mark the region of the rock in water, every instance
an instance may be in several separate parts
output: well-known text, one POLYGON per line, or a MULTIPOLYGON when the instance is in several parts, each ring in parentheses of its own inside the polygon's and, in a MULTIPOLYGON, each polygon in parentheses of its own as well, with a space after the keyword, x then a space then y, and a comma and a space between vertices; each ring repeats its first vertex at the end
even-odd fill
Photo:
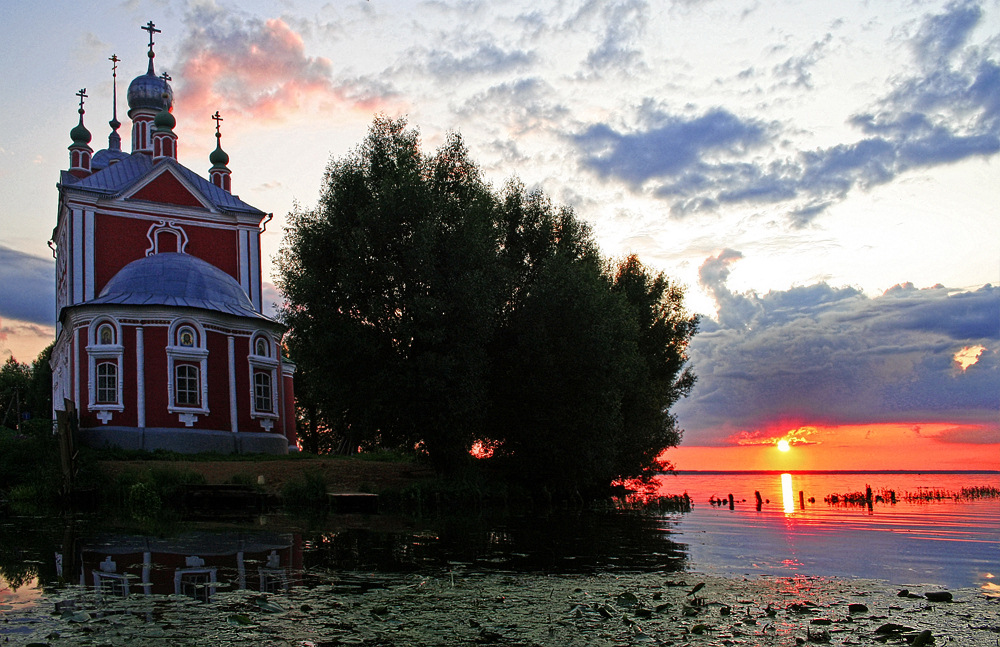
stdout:
POLYGON ((869 608, 865 604, 859 603, 850 603, 849 606, 849 613, 861 613, 868 612, 869 608))
POLYGON ((954 599, 951 593, 946 591, 938 591, 936 592, 929 592, 925 594, 925 598, 930 601, 935 602, 950 602, 954 599))
POLYGON ((914 638, 913 642, 911 643, 912 647, 925 647, 934 643, 934 639, 931 630, 924 630, 914 638))

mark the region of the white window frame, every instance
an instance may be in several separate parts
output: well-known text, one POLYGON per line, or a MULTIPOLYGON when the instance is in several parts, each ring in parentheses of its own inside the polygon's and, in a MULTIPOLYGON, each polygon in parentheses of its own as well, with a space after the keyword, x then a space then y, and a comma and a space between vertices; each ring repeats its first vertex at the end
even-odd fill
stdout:
POLYGON ((185 318, 172 321, 168 329, 168 343, 166 351, 168 361, 167 372, 168 412, 186 416, 182 421, 189 426, 197 419, 197 415, 209 415, 207 365, 209 352, 206 347, 206 336, 204 328, 196 321, 185 318), (198 374, 200 393, 200 400, 198 406, 181 405, 176 402, 175 380, 176 368, 179 363, 198 365, 198 374), (193 346, 181 346, 179 342, 180 331, 184 328, 192 328, 195 335, 195 342, 193 346))
POLYGON ((250 339, 250 353, 248 357, 249 380, 251 419, 261 419, 261 424, 268 432, 273 425, 273 421, 278 420, 278 397, 277 370, 279 366, 276 344, 270 336, 264 333, 256 333, 250 339), (263 372, 270 376, 271 406, 271 411, 258 410, 257 405, 255 374, 263 372), (267 355, 258 355, 258 340, 265 340, 267 355))
POLYGON ((124 375, 123 368, 123 351, 121 326, 116 320, 110 317, 102 317, 93 321, 89 326, 87 351, 88 359, 88 410, 97 412, 100 419, 105 425, 110 420, 112 413, 124 411, 123 392, 124 375), (116 369, 115 402, 98 403, 98 391, 98 364, 110 363, 115 365, 116 369), (101 344, 99 338, 99 330, 105 326, 110 326, 113 332, 113 344, 101 344))

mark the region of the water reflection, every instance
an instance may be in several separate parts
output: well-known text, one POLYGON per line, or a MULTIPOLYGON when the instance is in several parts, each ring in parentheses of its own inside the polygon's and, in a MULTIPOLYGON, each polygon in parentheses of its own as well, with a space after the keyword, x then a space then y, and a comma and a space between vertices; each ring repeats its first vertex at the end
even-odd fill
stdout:
POLYGON ((454 572, 569 573, 680 571, 687 567, 687 546, 670 541, 672 518, 631 512, 599 513, 562 513, 521 517, 466 515, 417 520, 413 518, 332 516, 317 529, 304 529, 291 520, 270 517, 267 522, 273 529, 190 530, 166 537, 94 531, 105 522, 95 519, 45 524, 36 519, 7 519, 0 526, 0 542, 12 550, 0 550, 0 573, 15 590, 35 578, 47 592, 70 582, 104 597, 178 595, 209 603, 219 591, 276 592, 334 582, 352 588, 385 585, 385 578, 363 575, 454 572))
POLYGON ((792 481, 792 475, 788 473, 784 473, 780 475, 783 506, 783 510, 786 515, 794 513, 795 509, 794 500, 792 481))

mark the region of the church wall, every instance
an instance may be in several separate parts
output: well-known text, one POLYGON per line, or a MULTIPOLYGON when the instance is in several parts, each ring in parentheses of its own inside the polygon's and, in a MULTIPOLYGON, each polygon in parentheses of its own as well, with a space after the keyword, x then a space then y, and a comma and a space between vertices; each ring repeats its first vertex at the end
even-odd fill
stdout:
POLYGON ((168 414, 168 396, 166 388, 167 360, 164 350, 167 344, 167 327, 165 323, 160 325, 144 325, 145 369, 145 403, 146 427, 174 427, 179 426, 176 414, 168 414))
POLYGON ((237 234, 236 230, 225 230, 179 222, 187 234, 189 240, 186 252, 203 260, 222 270, 239 282, 237 234))
POLYGON ((208 402, 210 414, 197 422, 194 427, 224 430, 231 430, 229 398, 229 377, 228 342, 226 336, 220 333, 209 331, 207 335, 208 361, 208 373, 207 377, 209 381, 208 402))
POLYGON ((123 350, 121 371, 122 389, 124 408, 123 412, 115 412, 114 417, 110 424, 129 426, 138 426, 137 396, 136 367, 137 363, 136 346, 136 327, 132 325, 122 325, 122 338, 123 350))
POLYGON ((146 235, 152 222, 151 221, 99 213, 96 217, 96 277, 95 294, 99 295, 103 288, 111 278, 127 264, 144 256, 150 245, 146 235))

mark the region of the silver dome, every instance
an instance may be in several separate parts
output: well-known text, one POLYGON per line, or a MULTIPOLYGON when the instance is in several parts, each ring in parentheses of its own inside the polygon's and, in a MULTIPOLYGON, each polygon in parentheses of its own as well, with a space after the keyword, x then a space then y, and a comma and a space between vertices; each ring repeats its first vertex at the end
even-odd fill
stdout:
POLYGON ((162 78, 148 72, 147 74, 136 77, 129 86, 127 94, 127 102, 131 111, 139 109, 147 109, 159 112, 165 108, 169 110, 172 106, 173 94, 171 86, 162 78), (166 94, 166 105, 164 105, 164 94, 166 94))
POLYGON ((242 316, 265 318, 255 310, 250 300, 238 282, 228 274, 205 261, 188 254, 175 252, 154 254, 129 263, 123 268, 106 284, 99 297, 87 303, 96 304, 152 305, 181 306, 198 308, 242 316))

